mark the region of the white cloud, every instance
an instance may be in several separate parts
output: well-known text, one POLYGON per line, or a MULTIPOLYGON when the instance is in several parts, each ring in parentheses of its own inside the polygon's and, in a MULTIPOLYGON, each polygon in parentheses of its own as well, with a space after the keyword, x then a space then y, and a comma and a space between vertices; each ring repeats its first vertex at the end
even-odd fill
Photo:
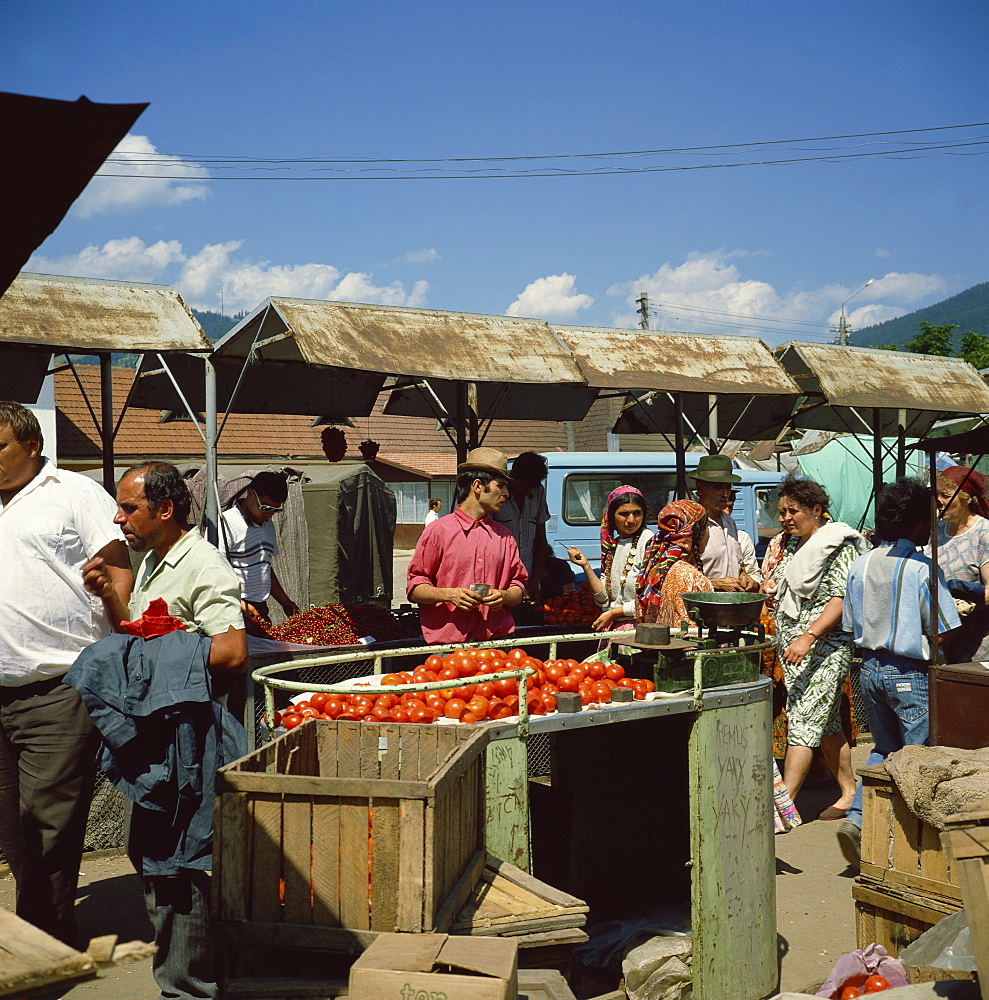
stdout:
POLYGON ((203 199, 209 195, 208 188, 201 182, 211 176, 204 167, 183 161, 178 157, 159 153, 146 136, 128 134, 118 145, 108 161, 104 163, 73 205, 72 214, 85 218, 98 213, 111 211, 122 212, 153 206, 172 206, 194 199, 203 199))
POLYGON ((393 262, 393 264, 406 263, 421 263, 437 261, 441 259, 441 256, 436 249, 426 249, 412 250, 397 258, 393 262))
POLYGON ((91 244, 77 254, 53 258, 33 254, 25 266, 24 270, 63 275, 148 282, 158 280, 171 265, 185 261, 181 244, 174 240, 147 245, 137 236, 107 241, 101 248, 91 244))
POLYGON ((372 274, 357 272, 342 273, 337 267, 326 264, 277 265, 267 261, 255 262, 236 258, 243 241, 236 240, 207 245, 188 255, 178 241, 161 241, 148 246, 137 236, 109 241, 101 247, 89 246, 77 254, 51 258, 35 254, 28 260, 25 270, 64 275, 134 281, 155 281, 172 285, 193 308, 218 310, 221 306, 227 314, 253 309, 270 296, 350 301, 415 307, 426 305, 429 283, 419 279, 408 292, 400 280, 381 286, 374 282, 372 274))
POLYGON ((576 276, 564 273, 540 278, 528 284, 506 311, 506 315, 547 319, 572 319, 580 310, 589 308, 595 302, 591 296, 574 291, 576 276))
POLYGON ((890 251, 880 248, 874 251, 874 255, 878 258, 886 258, 890 256, 890 251))
POLYGON ((646 274, 635 280, 612 285, 606 293, 624 297, 628 312, 615 311, 613 318, 614 326, 630 328, 638 325, 637 301, 643 292, 649 296, 653 327, 667 330, 759 336, 771 345, 789 339, 830 340, 830 327, 838 322, 841 303, 855 292, 856 312, 845 316, 856 329, 908 312, 905 306, 948 287, 939 275, 904 274, 892 272, 876 280, 864 290, 832 284, 817 288, 781 292, 765 281, 744 277, 737 264, 728 261, 740 255, 719 250, 707 253, 691 253, 681 265, 667 263, 651 274, 646 274))

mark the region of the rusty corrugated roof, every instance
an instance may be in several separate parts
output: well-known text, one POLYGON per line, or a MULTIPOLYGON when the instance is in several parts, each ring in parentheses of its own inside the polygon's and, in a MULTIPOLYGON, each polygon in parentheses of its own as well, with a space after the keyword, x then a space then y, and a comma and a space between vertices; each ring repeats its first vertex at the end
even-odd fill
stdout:
POLYGON ((788 342, 775 349, 780 361, 805 394, 821 393, 832 406, 920 410, 938 412, 989 413, 989 390, 975 369, 962 359, 854 347, 788 342))
POLYGON ((464 381, 532 383, 585 383, 579 368, 545 322, 531 319, 327 301, 271 297, 217 343, 217 353, 244 358, 257 336, 260 346, 257 355, 267 361, 305 363, 321 366, 464 381))
POLYGON ((177 292, 168 286, 37 274, 22 271, 0 299, 0 344, 39 345, 55 353, 136 352, 209 352, 211 344, 193 314, 177 292))
POLYGON ((570 349, 589 384, 601 388, 634 389, 658 389, 672 392, 766 394, 799 394, 799 390, 764 343, 756 338, 676 333, 656 333, 553 325, 553 330, 570 349))

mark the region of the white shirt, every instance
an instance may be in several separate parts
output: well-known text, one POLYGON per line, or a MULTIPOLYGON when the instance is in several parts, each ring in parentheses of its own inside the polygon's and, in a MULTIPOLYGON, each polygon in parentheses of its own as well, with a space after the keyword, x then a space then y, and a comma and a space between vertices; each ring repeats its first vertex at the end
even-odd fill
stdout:
POLYGON ((747 532, 738 529, 738 539, 741 555, 741 567, 752 579, 761 584, 763 578, 756 554, 755 546, 751 537, 747 532))
POLYGON ((632 551, 632 540, 618 538, 611 565, 610 578, 611 603, 608 602, 607 587, 593 596, 599 607, 607 609, 621 607, 625 618, 634 618, 636 613, 637 587, 637 578, 641 569, 646 548, 653 537, 653 531, 644 528, 635 544, 634 555, 632 551))
POLYGON ((440 515, 433 510, 429 510, 426 515, 424 521, 424 525, 428 525, 434 521, 439 519, 440 515))
POLYGON ((732 517, 722 512, 720 519, 709 517, 710 534, 702 556, 701 568, 704 575, 710 579, 730 577, 738 578, 741 568, 741 552, 738 529, 732 517))
POLYGON ((87 591, 82 584, 82 567, 111 541, 124 541, 120 530, 113 522, 117 504, 98 483, 82 475, 59 469, 47 459, 36 477, 0 508, 0 686, 19 686, 62 675, 85 647, 111 632, 102 601, 87 591))
POLYGON ((276 531, 273 523, 269 520, 259 525, 249 521, 236 504, 221 514, 220 548, 226 555, 240 582, 242 597, 247 600, 261 602, 267 600, 271 594, 271 557, 277 553, 276 531))

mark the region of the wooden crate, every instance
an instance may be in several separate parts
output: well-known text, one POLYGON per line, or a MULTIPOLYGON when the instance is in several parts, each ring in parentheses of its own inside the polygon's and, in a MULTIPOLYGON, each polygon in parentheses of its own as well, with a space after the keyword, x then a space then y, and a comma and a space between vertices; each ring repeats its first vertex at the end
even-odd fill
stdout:
POLYGON ((940 920, 961 908, 961 903, 941 896, 912 891, 904 887, 860 877, 853 882, 852 895, 855 901, 857 946, 863 949, 873 941, 883 946, 894 958, 904 948, 940 920))
POLYGON ((27 997, 43 987, 46 993, 55 985, 61 985, 73 980, 94 977, 96 973, 96 963, 89 955, 79 952, 35 927, 4 908, 0 908, 0 979, 0 996, 27 997))
POLYGON ((947 817, 942 840, 956 870, 962 887, 963 898, 980 981, 989 982, 989 798, 972 804, 969 809, 947 817))
POLYGON ((425 726, 312 720, 221 770, 218 775, 214 861, 214 903, 218 944, 359 951, 380 931, 444 932, 472 890, 484 865, 485 730, 468 727, 425 726))
POLYGON ((956 903, 955 910, 961 905, 961 891, 956 871, 941 843, 940 831, 912 813, 883 764, 860 768, 859 772, 863 780, 863 819, 861 849, 861 875, 872 882, 900 888, 924 897, 935 897, 956 903))

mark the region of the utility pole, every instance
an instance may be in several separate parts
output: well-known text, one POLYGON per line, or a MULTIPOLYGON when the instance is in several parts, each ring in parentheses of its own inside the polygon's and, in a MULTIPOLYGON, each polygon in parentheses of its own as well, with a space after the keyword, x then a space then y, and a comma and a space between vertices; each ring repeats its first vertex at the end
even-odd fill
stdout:
POLYGON ((639 325, 642 330, 649 330, 649 319, 648 294, 643 292, 638 300, 640 318, 639 325))

